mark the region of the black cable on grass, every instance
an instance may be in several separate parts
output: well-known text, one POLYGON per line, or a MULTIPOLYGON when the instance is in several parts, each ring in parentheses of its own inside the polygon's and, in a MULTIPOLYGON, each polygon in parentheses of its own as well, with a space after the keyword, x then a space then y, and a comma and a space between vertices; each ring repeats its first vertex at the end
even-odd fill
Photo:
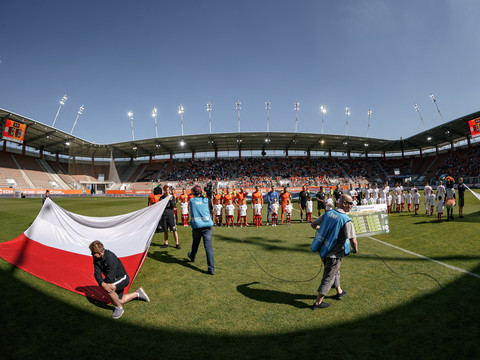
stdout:
MULTIPOLYGON (((246 244, 243 240, 241 236, 237 233, 237 236, 243 244, 246 249, 251 257, 257 265, 264 273, 273 278, 284 282, 301 283, 305 282, 309 282, 313 280, 319 276, 322 270, 324 264, 320 264, 320 268, 317 274, 311 278, 306 280, 294 280, 284 279, 276 276, 270 273, 263 268, 252 253, 246 244)), ((234 226, 235 231, 237 231, 235 227, 234 226)))
POLYGON ((371 256, 379 258, 390 271, 396 275, 401 276, 419 275, 428 277, 436 282, 441 289, 445 289, 444 288, 436 278, 429 274, 420 272, 406 273, 399 273, 392 269, 382 257, 376 254, 366 253, 358 255, 355 256, 365 257, 367 257, 371 256))

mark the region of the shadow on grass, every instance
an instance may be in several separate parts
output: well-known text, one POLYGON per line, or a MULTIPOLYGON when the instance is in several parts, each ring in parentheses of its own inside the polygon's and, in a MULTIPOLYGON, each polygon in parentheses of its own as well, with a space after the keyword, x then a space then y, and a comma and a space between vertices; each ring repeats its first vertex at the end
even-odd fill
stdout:
MULTIPOLYGON (((480 355, 480 334, 478 304, 480 293, 479 280, 466 275, 442 289, 387 311, 360 318, 352 322, 343 322, 341 316, 331 326, 292 331, 282 334, 212 334, 168 329, 159 324, 157 328, 148 327, 110 319, 110 310, 107 317, 96 316, 41 292, 18 280, 10 270, 0 270, 0 282, 10 295, 2 299, 2 311, 0 311, 2 359, 50 359, 54 358, 104 359, 107 354, 121 354, 119 358, 211 359, 317 359, 320 343, 323 353, 345 359, 478 359, 480 355)), ((298 299, 308 298, 312 299, 311 295, 291 294, 268 290, 251 288, 254 283, 238 285, 238 290, 246 296, 259 301, 287 304, 298 308, 305 304, 297 304, 298 299)), ((341 302, 350 302, 354 306, 362 306, 361 299, 347 298, 341 302)), ((329 309, 327 313, 312 312, 312 316, 327 316, 329 309)), ((89 300, 85 300, 85 307, 90 306, 89 300)), ((480 266, 474 270, 480 273, 480 266)))
POLYGON ((183 259, 178 258, 170 254, 168 250, 163 251, 149 252, 147 256, 152 259, 158 261, 168 264, 177 264, 185 267, 199 272, 205 273, 208 271, 203 270, 192 264, 190 260, 185 258, 183 259))
POLYGON ((270 240, 259 237, 254 237, 250 236, 245 238, 238 235, 236 236, 228 237, 221 234, 215 234, 215 239, 221 241, 242 243, 245 245, 253 245, 261 247, 266 250, 273 251, 296 251, 303 252, 307 249, 304 247, 299 247, 297 243, 293 246, 285 246, 275 245, 272 243, 279 243, 284 241, 273 239, 275 240, 270 240))
POLYGON ((307 308, 310 306, 302 302, 296 299, 306 299, 311 300, 312 304, 316 297, 315 295, 309 294, 294 294, 273 290, 263 289, 259 289, 252 287, 252 285, 261 284, 258 282, 253 282, 237 286, 237 291, 243 295, 251 299, 258 301, 270 303, 291 305, 297 308, 307 308))

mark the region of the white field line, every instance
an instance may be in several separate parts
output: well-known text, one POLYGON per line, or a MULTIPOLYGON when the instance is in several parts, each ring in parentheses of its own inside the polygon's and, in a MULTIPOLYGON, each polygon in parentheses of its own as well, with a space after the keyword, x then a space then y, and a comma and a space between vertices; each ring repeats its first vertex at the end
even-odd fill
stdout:
POLYGON ((402 248, 391 244, 372 237, 367 237, 373 240, 396 249, 402 251, 411 255, 416 256, 435 263, 439 264, 448 268, 459 272, 464 273, 469 275, 480 279, 480 275, 475 273, 470 272, 464 269, 453 266, 433 259, 413 252, 402 248))

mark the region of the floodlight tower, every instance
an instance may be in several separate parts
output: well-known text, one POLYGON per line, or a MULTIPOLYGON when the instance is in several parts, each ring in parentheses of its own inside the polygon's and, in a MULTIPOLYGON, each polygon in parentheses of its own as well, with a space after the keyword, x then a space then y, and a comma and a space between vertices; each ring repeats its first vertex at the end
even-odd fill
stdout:
POLYGON ((152 116, 154 119, 156 134, 156 138, 158 138, 158 134, 157 121, 157 109, 155 106, 153 109, 152 116))
POLYGON ((296 112, 295 125, 295 133, 297 133, 298 127, 298 113, 300 104, 297 102, 295 102, 294 106, 295 114, 296 112))
POLYGON ((346 122, 345 135, 347 135, 348 131, 348 119, 350 115, 350 108, 348 107, 346 107, 345 112, 346 118, 346 122))
POLYGON ((77 115, 72 128, 70 134, 72 134, 77 122, 80 115, 82 115, 84 109, 84 105, 81 105, 81 106, 78 111, 77 114, 77 115))
POLYGON ((321 133, 323 136, 324 130, 324 116, 326 112, 327 111, 326 106, 322 105, 321 104, 320 111, 321 109, 322 119, 321 133))
POLYGON ((181 134, 183 137, 184 133, 183 122, 183 118, 184 108, 182 104, 180 104, 180 106, 178 108, 178 113, 180 114, 181 124, 181 134))
POLYGON ((127 112, 129 113, 127 114, 131 123, 132 139, 132 140, 136 140, 134 138, 134 132, 133 121, 134 117, 133 116, 133 112, 129 111, 131 112, 127 112))
POLYGON ((372 110, 369 109, 367 113, 368 117, 367 133, 367 139, 369 135, 370 123, 370 119, 372 114, 372 110))
POLYGON ((267 112, 267 133, 269 133, 269 112, 271 108, 271 104, 269 100, 268 99, 265 103, 265 108, 267 112))
POLYGON ((56 121, 60 111, 62 107, 65 103, 67 99, 66 93, 62 98, 59 103, 60 103, 59 107, 56 114, 54 118, 54 120, 52 124, 52 127, 54 127, 56 121))
POLYGON ((444 122, 444 119, 440 111, 438 106, 437 101, 435 98, 433 93, 431 93, 430 96, 429 96, 432 101, 435 105, 438 112, 441 118, 442 122, 444 122))
POLYGON ((212 105, 210 101, 207 104, 207 109, 209 116, 209 132, 211 135, 212 130, 211 121, 211 117, 212 105))
POLYGON ((418 114, 423 124, 424 128, 426 128, 425 123, 422 116, 420 112, 420 110, 417 104, 415 103, 414 102, 414 107, 418 114))
POLYGON ((241 103, 238 99, 236 103, 235 102, 237 113, 238 130, 239 134, 240 132, 240 117, 241 103))

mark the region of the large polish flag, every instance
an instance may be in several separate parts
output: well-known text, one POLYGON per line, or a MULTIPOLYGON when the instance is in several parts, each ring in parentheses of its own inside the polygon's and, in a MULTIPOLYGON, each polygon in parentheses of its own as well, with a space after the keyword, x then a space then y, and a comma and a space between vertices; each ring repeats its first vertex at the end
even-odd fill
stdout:
POLYGON ((29 228, 20 236, 12 240, 0 244, 0 257, 14 265, 40 278, 71 291, 108 303, 110 299, 102 288, 98 286, 94 276, 93 258, 88 247, 92 241, 99 240, 121 260, 131 280, 126 290, 128 290, 146 258, 149 247, 158 223, 168 202, 167 198, 151 206, 126 214, 108 217, 91 217, 79 215, 65 210, 47 198, 38 216, 29 228))

